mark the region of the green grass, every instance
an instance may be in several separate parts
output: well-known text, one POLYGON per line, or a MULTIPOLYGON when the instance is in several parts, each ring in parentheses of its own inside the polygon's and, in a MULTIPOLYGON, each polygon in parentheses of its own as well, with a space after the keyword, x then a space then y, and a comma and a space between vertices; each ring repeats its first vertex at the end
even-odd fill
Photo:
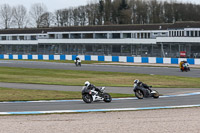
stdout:
MULTIPOLYGON (((29 61, 37 61, 46 62, 50 62, 63 63, 74 63, 74 61, 72 60, 26 60, 29 61)), ((96 63, 94 64, 99 63, 109 63, 111 62, 97 61, 81 61, 82 64, 93 64, 96 63)), ((24 61, 23 59, 22 61, 24 61)))
MULTIPOLYGON (((4 88, 0 88, 0 101, 29 101, 46 100, 58 100, 75 99, 81 99, 81 90, 80 92, 76 92, 58 91, 40 90, 32 90, 18 89, 4 88)), ((131 94, 120 94, 112 93, 110 94, 113 98, 126 97, 132 97, 135 95, 131 94)))
MULTIPOLYGON (((15 60, 17 61, 30 61, 45 62, 49 62, 64 63, 74 63, 74 61, 72 60, 37 60, 33 59, 33 60, 24 59, 22 60, 15 60)), ((81 61, 82 64, 91 64, 106 63, 112 63, 109 61, 81 61)), ((0 59, 1 60, 12 60, 10 59, 0 59)), ((16 59, 12 59, 14 60, 16 59)))
POLYGON ((90 81, 93 84, 97 86, 132 86, 133 84, 134 79, 139 79, 145 83, 154 87, 185 88, 199 88, 200 86, 200 78, 183 77, 173 76, 150 75, 144 74, 125 73, 115 72, 99 72, 89 71, 67 70, 44 69, 42 69, 22 68, 2 67, 0 67, 0 82, 26 83, 45 84, 63 85, 67 85, 82 86, 86 80, 90 81))

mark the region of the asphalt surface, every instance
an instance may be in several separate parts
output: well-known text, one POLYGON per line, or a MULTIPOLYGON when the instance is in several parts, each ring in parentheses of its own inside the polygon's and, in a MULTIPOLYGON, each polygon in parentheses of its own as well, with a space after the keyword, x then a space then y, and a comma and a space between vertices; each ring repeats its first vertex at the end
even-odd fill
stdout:
POLYGON ((76 101, 72 101, 48 102, 30 102, 8 103, 0 103, 0 112, 11 112, 30 111, 43 111, 62 110, 76 110, 97 109, 126 108, 135 108, 150 107, 169 106, 188 105, 200 104, 199 103, 200 95, 195 95, 197 96, 178 97, 160 98, 158 99, 148 98, 140 100, 139 99, 121 100, 115 100, 115 99, 111 102, 110 103, 100 102, 94 102, 90 104, 87 104, 80 100, 76 101))
POLYGON ((109 65, 102 65, 86 64, 82 64, 82 66, 80 67, 74 67, 76 66, 72 63, 64 63, 46 62, 27 61, 21 61, 5 60, 1 60, 0 62, 0 66, 13 67, 32 68, 51 69, 55 69, 72 70, 76 70, 95 71, 99 71, 114 72, 118 72, 137 73, 147 74, 156 75, 171 75, 175 76, 192 77, 200 77, 200 69, 194 69, 194 68, 189 72, 181 72, 178 67, 178 65, 177 64, 177 68, 161 67, 154 67, 128 66, 109 65))
MULTIPOLYGON (((74 101, 69 101, 37 102, 16 102, 6 103, 0 102, 0 112, 4 112, 27 111, 39 111, 62 110, 69 110, 92 109, 99 109, 122 108, 131 108, 150 107, 167 106, 186 105, 190 105, 199 104, 200 95, 192 95, 190 96, 185 96, 173 97, 161 98, 157 99, 149 98, 141 100, 135 99, 114 100, 110 103, 98 102, 94 102, 91 104, 85 104, 82 100, 74 101)), ((31 68, 54 69, 78 70, 101 71, 123 72, 136 73, 154 74, 163 75, 172 75, 190 77, 200 77, 200 69, 194 69, 190 72, 180 72, 179 68, 157 67, 146 67, 126 66, 104 65, 82 65, 82 67, 75 67, 74 64, 66 63, 52 63, 46 62, 24 61, 9 61, 0 61, 0 66, 16 67, 31 68)), ((0 87, 16 88, 23 89, 36 89, 51 90, 74 91, 80 91, 82 87, 76 86, 68 86, 42 85, 27 84, 7 83, 0 83, 0 87)), ((157 88, 158 92, 164 95, 175 94, 179 94, 193 92, 199 92, 200 89, 174 88, 157 88)), ((132 93, 132 87, 107 87, 106 90, 108 92, 121 93, 125 93, 129 94, 132 93)))

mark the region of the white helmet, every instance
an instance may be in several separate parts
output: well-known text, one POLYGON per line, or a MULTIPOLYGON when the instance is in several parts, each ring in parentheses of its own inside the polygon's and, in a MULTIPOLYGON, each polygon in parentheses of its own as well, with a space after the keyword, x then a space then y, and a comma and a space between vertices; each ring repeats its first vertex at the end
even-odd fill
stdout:
POLYGON ((137 78, 135 81, 134 79, 134 83, 139 83, 139 80, 137 78))
POLYGON ((88 87, 90 84, 89 80, 88 82, 87 80, 85 83, 85 87, 86 85, 88 87))

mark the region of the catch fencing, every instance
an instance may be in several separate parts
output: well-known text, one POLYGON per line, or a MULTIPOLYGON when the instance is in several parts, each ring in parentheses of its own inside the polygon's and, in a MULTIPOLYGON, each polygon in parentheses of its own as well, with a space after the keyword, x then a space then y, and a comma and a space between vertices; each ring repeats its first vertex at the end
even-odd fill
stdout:
POLYGON ((7 55, 3 54, 5 55, 0 55, 0 59, 8 59, 25 60, 25 59, 32 60, 76 60, 74 59, 78 56, 81 60, 90 61, 101 61, 118 62, 136 63, 145 63, 170 64, 179 64, 180 61, 186 61, 190 64, 195 65, 200 65, 200 59, 198 58, 171 58, 153 57, 142 57, 124 56, 107 56, 89 55, 12 55, 14 54, 7 55))

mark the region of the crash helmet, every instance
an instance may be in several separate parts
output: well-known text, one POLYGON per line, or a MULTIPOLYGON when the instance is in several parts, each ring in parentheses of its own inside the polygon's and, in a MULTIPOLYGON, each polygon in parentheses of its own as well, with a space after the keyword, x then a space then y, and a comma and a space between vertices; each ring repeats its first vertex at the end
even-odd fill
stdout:
POLYGON ((135 81, 134 79, 134 83, 139 83, 139 80, 137 78, 135 81))
POLYGON ((86 80, 85 85, 87 88, 90 84, 90 82, 88 81, 87 82, 86 80))

